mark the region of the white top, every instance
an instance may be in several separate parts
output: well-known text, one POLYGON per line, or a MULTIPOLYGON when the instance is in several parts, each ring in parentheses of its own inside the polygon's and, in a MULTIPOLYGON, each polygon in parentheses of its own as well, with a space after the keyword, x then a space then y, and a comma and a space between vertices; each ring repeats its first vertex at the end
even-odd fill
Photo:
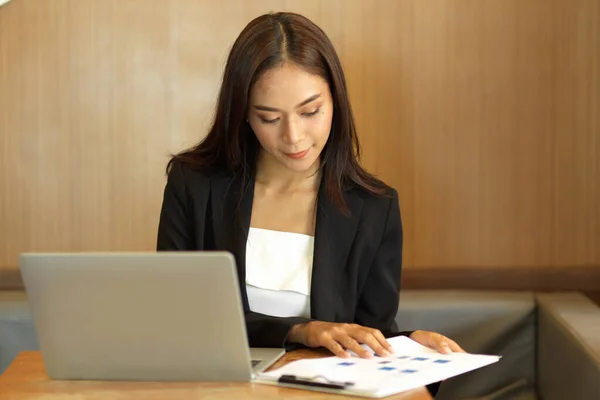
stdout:
POLYGON ((295 317, 299 316, 310 318, 310 290, 313 260, 314 242, 313 236, 303 234, 270 230, 250 227, 246 249, 246 286, 250 310, 258 313, 280 317, 295 317))

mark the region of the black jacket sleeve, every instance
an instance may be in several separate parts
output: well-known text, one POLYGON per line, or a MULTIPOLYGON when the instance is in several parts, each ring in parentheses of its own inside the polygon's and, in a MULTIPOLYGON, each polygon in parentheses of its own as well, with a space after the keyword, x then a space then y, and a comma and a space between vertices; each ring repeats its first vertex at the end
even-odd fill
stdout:
POLYGON ((289 331, 292 326, 309 322, 310 319, 299 317, 275 317, 249 311, 245 312, 245 319, 250 345, 252 347, 269 347, 278 348, 285 347, 287 351, 303 347, 305 346, 299 344, 286 342, 289 331))
MULTIPOLYGON (((359 300, 356 312, 356 322, 359 324, 379 328, 386 338, 400 335, 409 336, 414 331, 407 331, 399 332, 395 320, 398 311, 402 264, 403 233, 398 195, 396 190, 392 189, 392 195, 389 202, 387 216, 381 242, 369 271, 368 277, 359 300)), ((442 382, 437 382, 426 386, 431 395, 435 397, 442 382)))
POLYGON ((163 195, 163 200, 159 218, 159 222, 157 240, 157 251, 176 251, 203 250, 194 248, 194 237, 193 217, 191 213, 190 200, 187 194, 184 175, 179 163, 174 162, 169 172, 167 181, 163 195))
POLYGON ((377 328, 388 338, 399 335, 410 335, 412 331, 399 332, 395 320, 398 309, 400 288, 402 260, 403 233, 397 191, 392 188, 392 195, 388 203, 388 209, 381 241, 369 270, 368 276, 359 299, 356 311, 356 324, 377 328))

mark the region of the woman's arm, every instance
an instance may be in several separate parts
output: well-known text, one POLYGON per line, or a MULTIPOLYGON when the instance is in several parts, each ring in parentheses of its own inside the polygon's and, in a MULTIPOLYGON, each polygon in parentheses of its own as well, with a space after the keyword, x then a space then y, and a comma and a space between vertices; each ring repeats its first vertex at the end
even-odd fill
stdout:
POLYGON ((378 329, 387 337, 402 335, 408 336, 413 332, 398 332, 397 325, 395 319, 398 310, 402 263, 403 233, 397 191, 392 188, 392 195, 389 200, 382 238, 371 266, 357 305, 355 320, 357 324, 378 329))
POLYGON ((180 162, 173 162, 172 166, 168 174, 167 182, 164 190, 162 206, 160 213, 157 240, 157 251, 172 251, 203 250, 195 248, 193 238, 194 234, 193 219, 191 212, 190 202, 185 183, 185 179, 180 162))
MULTIPOLYGON (((412 334, 419 333, 423 331, 407 331, 399 332, 395 320, 398 309, 401 278, 403 239, 403 232, 397 191, 392 188, 392 196, 389 203, 383 236, 375 258, 372 264, 356 310, 356 323, 379 329, 387 337, 402 335, 409 336, 414 340, 419 338, 412 334)), ((435 397, 440 388, 441 382, 437 382, 426 386, 431 395, 435 397)), ((417 341, 424 345, 433 335, 429 332, 424 332, 425 339, 417 341)))

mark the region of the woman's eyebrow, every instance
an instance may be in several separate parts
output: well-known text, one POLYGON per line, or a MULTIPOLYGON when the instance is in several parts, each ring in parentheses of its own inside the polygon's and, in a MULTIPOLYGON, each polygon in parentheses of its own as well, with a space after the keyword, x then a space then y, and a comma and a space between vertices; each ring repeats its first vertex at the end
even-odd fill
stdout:
MULTIPOLYGON (((296 108, 298 108, 303 106, 319 98, 322 94, 320 93, 311 96, 306 99, 297 105, 296 108)), ((282 111, 276 108, 262 105, 255 105, 252 107, 258 110, 268 111, 272 111, 275 112, 282 111)))

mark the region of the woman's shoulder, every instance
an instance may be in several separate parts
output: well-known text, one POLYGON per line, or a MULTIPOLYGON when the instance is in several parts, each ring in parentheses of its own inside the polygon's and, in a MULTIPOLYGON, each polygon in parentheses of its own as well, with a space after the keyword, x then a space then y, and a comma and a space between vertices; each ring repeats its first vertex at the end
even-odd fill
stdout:
MULTIPOLYGON (((362 187, 353 187, 346 192, 346 196, 349 196, 360 199, 361 203, 360 208, 361 219, 371 221, 375 220, 379 221, 388 219, 392 215, 399 214, 399 207, 400 207, 398 194, 396 189, 389 185, 383 183, 383 186, 378 186, 375 191, 362 187)), ((347 200, 353 201, 347 197, 347 200)))
POLYGON ((210 166, 200 165, 184 158, 174 157, 167 163, 167 170, 168 180, 171 182, 187 183, 191 181, 195 183, 208 180, 214 177, 225 177, 231 175, 226 169, 215 166, 210 166))
POLYGON ((384 204, 388 204, 392 201, 398 202, 398 194, 395 188, 382 181, 378 181, 376 186, 368 188, 363 186, 352 185, 346 188, 348 193, 359 198, 364 202, 376 206, 380 206, 384 204))

